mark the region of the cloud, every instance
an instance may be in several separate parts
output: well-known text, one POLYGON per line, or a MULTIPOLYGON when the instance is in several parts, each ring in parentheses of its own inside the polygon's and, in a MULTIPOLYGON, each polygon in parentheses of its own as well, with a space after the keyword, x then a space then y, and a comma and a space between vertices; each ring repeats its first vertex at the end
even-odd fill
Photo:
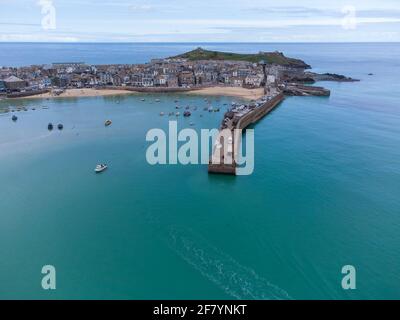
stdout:
POLYGON ((155 9, 153 6, 149 5, 130 5, 129 8, 130 10, 137 11, 151 11, 155 9))
MULTIPOLYGON (((343 22, 343 18, 317 18, 311 19, 293 18, 291 19, 279 19, 271 20, 267 19, 263 20, 251 20, 229 19, 198 19, 194 20, 188 19, 161 19, 141 20, 142 23, 147 23, 161 25, 182 25, 194 27, 200 27, 198 26, 213 28, 221 28, 225 27, 234 28, 246 28, 250 27, 267 28, 281 28, 301 26, 341 26, 343 22)), ((357 24, 373 24, 396 23, 400 23, 400 18, 379 18, 355 17, 357 24)))
POLYGON ((44 34, 0 34, 0 42, 77 42, 81 39, 75 37, 44 34))

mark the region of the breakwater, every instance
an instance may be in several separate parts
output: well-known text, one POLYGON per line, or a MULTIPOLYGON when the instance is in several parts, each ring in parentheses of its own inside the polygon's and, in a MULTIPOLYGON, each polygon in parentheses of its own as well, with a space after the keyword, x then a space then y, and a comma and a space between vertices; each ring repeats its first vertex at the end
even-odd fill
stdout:
POLYGON ((7 96, 6 97, 11 99, 14 98, 19 98, 33 96, 41 94, 47 93, 51 90, 45 89, 41 90, 30 91, 22 92, 18 92, 7 94, 7 96))
POLYGON ((217 138, 213 149, 213 153, 210 159, 208 170, 209 173, 218 174, 223 174, 236 175, 236 170, 237 166, 236 159, 238 159, 238 151, 240 147, 242 137, 241 130, 245 129, 250 125, 255 123, 261 119, 269 113, 283 101, 284 97, 283 93, 279 93, 272 96, 266 96, 251 105, 234 106, 232 110, 228 111, 225 115, 220 128, 220 134, 217 138))

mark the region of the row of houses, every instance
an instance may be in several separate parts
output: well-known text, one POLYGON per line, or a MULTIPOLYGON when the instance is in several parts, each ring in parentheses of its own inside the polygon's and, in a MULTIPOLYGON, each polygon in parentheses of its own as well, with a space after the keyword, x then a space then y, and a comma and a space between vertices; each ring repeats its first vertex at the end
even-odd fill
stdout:
MULTIPOLYGON (((118 65, 89 65, 80 62, 56 63, 49 65, 35 66, 16 68, 0 68, 0 91, 13 91, 45 89, 50 87, 65 88, 77 88, 107 86, 159 87, 190 87, 222 84, 232 86, 258 87, 263 83, 264 75, 262 67, 257 64, 247 62, 219 61, 188 61, 181 59, 156 59, 147 64, 129 65, 124 64, 118 65)), ((277 77, 280 71, 279 66, 268 66, 268 72, 277 77)))

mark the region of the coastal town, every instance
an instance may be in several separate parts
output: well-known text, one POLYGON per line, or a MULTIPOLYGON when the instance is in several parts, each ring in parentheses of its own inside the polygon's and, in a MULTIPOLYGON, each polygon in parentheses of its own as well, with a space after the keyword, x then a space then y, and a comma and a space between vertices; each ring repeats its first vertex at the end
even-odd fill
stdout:
MULTIPOLYGON (((300 60, 291 59, 278 52, 272 53, 277 63, 262 60, 258 61, 232 60, 219 59, 215 60, 208 58, 203 60, 201 54, 209 52, 198 47, 188 58, 184 55, 165 59, 154 59, 145 64, 132 64, 92 65, 81 62, 71 62, 55 63, 44 65, 35 65, 15 68, 11 67, 0 67, 0 95, 4 98, 17 98, 37 95, 47 93, 53 96, 58 96, 67 90, 76 89, 113 89, 148 92, 177 91, 186 91, 215 86, 238 87, 251 89, 265 87, 265 79, 268 79, 269 87, 279 87, 288 94, 301 95, 309 90, 309 86, 305 87, 299 84, 310 83, 321 80, 323 75, 328 80, 346 81, 351 79, 342 76, 326 74, 320 75, 305 71, 311 67, 300 60), (194 52, 200 59, 191 59, 194 52)), ((311 94, 322 95, 329 95, 328 91, 312 89, 311 94)), ((258 55, 269 57, 267 52, 258 55)))
MULTIPOLYGON (((190 62, 183 59, 167 59, 163 60, 152 60, 149 64, 135 65, 88 65, 84 63, 55 63, 48 65, 13 68, 0 68, 0 92, 13 96, 33 95, 43 91, 52 91, 55 95, 62 90, 71 89, 115 87, 128 88, 184 88, 188 89, 207 86, 221 85, 254 88, 259 87, 264 77, 262 69, 258 64, 245 62, 211 61, 190 62)), ((272 66, 270 72, 276 76, 279 72, 278 66, 272 66)))
MULTIPOLYGON (((16 68, 4 67, 0 68, 0 94, 3 99, 7 99, 39 97, 39 98, 62 97, 72 91, 79 91, 82 96, 86 90, 103 93, 100 95, 135 92, 161 93, 166 92, 191 92, 211 94, 217 92, 228 95, 230 90, 235 88, 253 93, 254 95, 243 95, 242 99, 251 97, 249 103, 233 104, 224 114, 219 128, 221 136, 216 139, 209 165, 209 173, 238 174, 237 159, 238 149, 241 144, 241 135, 234 134, 261 119, 281 103, 286 96, 330 96, 330 91, 322 87, 310 85, 318 81, 357 81, 351 78, 331 73, 319 74, 307 71, 311 67, 301 60, 286 57, 280 52, 261 52, 257 54, 238 54, 209 51, 198 48, 192 51, 179 56, 162 59, 154 59, 145 64, 88 65, 82 62, 56 63, 16 68), (218 87, 219 91, 211 91, 218 87)), ((189 105, 182 116, 190 117, 191 113, 189 105)), ((205 109, 210 112, 218 112, 220 108, 209 107, 205 109)), ((108 167, 104 165, 95 169, 103 172, 108 167)), ((169 116, 180 116, 180 112, 169 112, 169 116)), ((48 130, 53 130, 53 124, 49 123, 48 130)), ((111 120, 107 120, 105 126, 111 125, 111 120)), ((18 117, 14 115, 11 120, 17 121, 18 117)), ((63 131, 63 125, 59 124, 58 129, 63 131)), ((159 116, 164 116, 166 112, 161 112, 159 116)))

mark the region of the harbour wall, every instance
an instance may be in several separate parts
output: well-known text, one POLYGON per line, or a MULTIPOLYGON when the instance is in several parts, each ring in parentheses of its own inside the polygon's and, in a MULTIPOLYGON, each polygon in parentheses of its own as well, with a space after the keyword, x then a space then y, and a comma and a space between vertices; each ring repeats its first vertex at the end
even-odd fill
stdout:
MULTIPOLYGON (((208 168, 208 172, 212 174, 221 174, 236 175, 236 168, 237 166, 234 159, 237 159, 237 153, 240 147, 241 143, 242 135, 234 133, 234 129, 238 129, 243 130, 248 127, 248 126, 257 122, 269 113, 283 101, 285 97, 283 93, 279 93, 270 100, 263 105, 257 108, 242 116, 237 123, 236 127, 232 129, 233 145, 233 156, 232 163, 224 163, 224 159, 220 159, 220 163, 213 163, 213 157, 211 157, 208 168)), ((222 151, 221 155, 225 153, 222 151)))

